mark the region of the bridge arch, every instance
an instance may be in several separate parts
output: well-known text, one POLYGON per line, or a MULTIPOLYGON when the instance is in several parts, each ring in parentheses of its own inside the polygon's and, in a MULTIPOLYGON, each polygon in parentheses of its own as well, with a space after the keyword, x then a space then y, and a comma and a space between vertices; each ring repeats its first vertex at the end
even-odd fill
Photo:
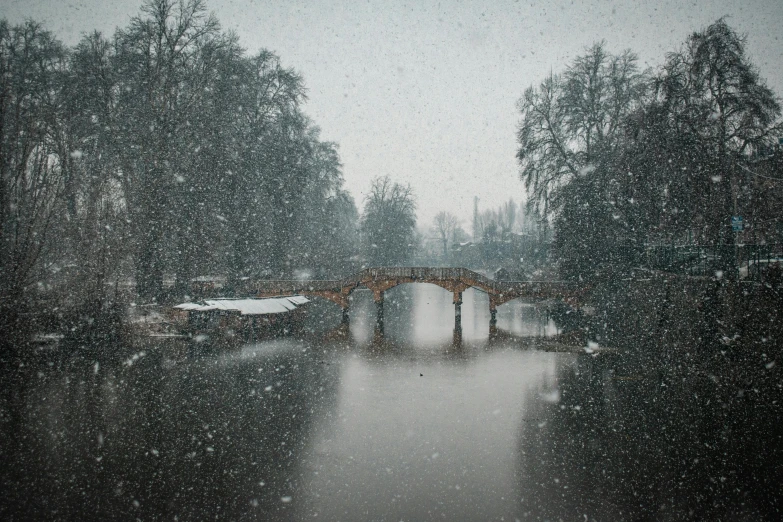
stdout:
POLYGON ((474 271, 462 268, 398 267, 379 267, 365 269, 343 280, 278 281, 262 280, 253 282, 248 291, 258 297, 298 294, 320 297, 332 301, 343 309, 345 320, 350 304, 350 295, 359 285, 373 291, 373 299, 378 307, 379 317, 382 317, 385 292, 401 284, 414 283, 428 283, 436 285, 453 293, 453 302, 455 306, 455 319, 459 322, 461 315, 462 293, 469 288, 476 288, 488 294, 491 322, 495 321, 497 307, 513 299, 522 298, 530 300, 559 299, 573 301, 581 296, 583 290, 564 282, 508 281, 494 281, 474 271))

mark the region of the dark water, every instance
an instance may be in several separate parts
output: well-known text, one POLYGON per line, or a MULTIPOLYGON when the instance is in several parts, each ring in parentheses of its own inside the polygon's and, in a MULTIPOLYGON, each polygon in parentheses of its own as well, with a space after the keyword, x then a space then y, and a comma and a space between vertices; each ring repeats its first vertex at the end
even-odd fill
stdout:
POLYGON ((461 329, 455 329, 451 294, 431 285, 408 285, 387 293, 383 331, 376 328, 371 294, 356 292, 349 328, 340 327, 338 314, 311 318, 316 331, 211 354, 169 342, 155 343, 114 363, 89 357, 68 365, 48 364, 30 371, 22 393, 5 395, 2 420, 3 498, 0 519, 189 520, 666 520, 695 519, 753 520, 777 518, 780 464, 769 444, 779 444, 773 407, 766 426, 754 426, 756 441, 745 440, 744 419, 726 419, 726 402, 705 400, 703 385, 628 354, 547 351, 558 345, 545 339, 559 331, 544 309, 512 302, 499 309, 497 328, 490 330, 487 297, 481 293, 465 292, 461 329))

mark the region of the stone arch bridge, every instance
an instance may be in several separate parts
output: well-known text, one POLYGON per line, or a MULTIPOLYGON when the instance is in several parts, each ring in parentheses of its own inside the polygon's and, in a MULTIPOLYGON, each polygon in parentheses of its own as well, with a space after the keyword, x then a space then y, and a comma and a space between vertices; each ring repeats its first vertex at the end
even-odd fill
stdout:
POLYGON ((397 267, 367 268, 343 280, 309 280, 303 281, 281 280, 258 280, 251 282, 248 291, 258 297, 299 294, 309 296, 317 296, 331 301, 342 307, 344 319, 348 319, 349 297, 356 288, 363 287, 371 290, 377 307, 379 321, 383 316, 384 292, 400 284, 413 283, 430 283, 441 287, 453 293, 453 302, 455 306, 455 317, 458 324, 461 318, 462 293, 469 288, 476 288, 488 294, 491 322, 495 323, 497 307, 507 302, 518 298, 536 301, 556 299, 572 302, 577 301, 583 291, 571 283, 554 281, 549 282, 525 281, 495 281, 469 269, 461 268, 397 267))

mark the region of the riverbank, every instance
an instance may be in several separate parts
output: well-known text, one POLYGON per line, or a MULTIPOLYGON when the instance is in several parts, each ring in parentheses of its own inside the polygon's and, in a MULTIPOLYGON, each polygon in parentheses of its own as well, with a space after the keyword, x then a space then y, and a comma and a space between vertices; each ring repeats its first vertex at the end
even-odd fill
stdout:
POLYGON ((783 287, 780 282, 750 283, 711 278, 689 277, 649 271, 638 271, 630 278, 600 283, 594 288, 591 305, 594 310, 590 317, 585 317, 583 329, 588 340, 602 344, 625 347, 631 350, 653 354, 677 353, 703 360, 720 356, 732 361, 755 356, 759 365, 772 369, 783 353, 783 287))

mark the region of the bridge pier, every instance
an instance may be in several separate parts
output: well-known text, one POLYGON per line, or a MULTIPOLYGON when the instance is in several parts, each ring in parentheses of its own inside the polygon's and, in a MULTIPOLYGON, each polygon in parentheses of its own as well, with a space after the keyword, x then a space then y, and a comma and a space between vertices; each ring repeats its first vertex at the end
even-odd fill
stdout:
POLYGON ((349 323, 349 311, 348 307, 343 307, 342 310, 342 318, 341 323, 345 324, 349 323))
POLYGON ((458 349, 462 348, 462 329, 461 325, 456 325, 453 331, 453 335, 452 346, 454 349, 458 349))
POLYGON ((384 294, 382 291, 375 293, 376 313, 376 322, 383 330, 384 312, 384 294))
POLYGON ((461 328, 461 315, 462 295, 462 291, 454 291, 453 296, 453 300, 455 308, 455 328, 461 328))
POLYGON ((490 327, 495 326, 497 322, 496 313, 497 315, 497 306, 503 302, 498 302, 500 298, 491 294, 489 297, 490 321, 490 327))
POLYGON ((375 347, 381 346, 384 342, 385 333, 384 332, 383 323, 379 324, 376 324, 374 328, 373 333, 372 345, 375 347))

